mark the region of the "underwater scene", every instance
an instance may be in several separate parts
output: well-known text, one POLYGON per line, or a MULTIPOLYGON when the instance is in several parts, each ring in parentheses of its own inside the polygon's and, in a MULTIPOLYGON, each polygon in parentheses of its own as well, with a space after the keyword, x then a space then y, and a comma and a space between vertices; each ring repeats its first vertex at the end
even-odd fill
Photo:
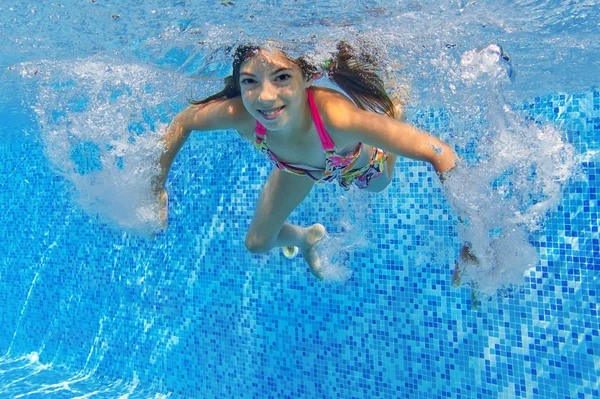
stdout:
MULTIPOLYGON (((597 182, 600 176, 600 2, 543 0, 493 1, 340 1, 266 0, 246 1, 155 0, 120 3, 104 0, 40 2, 10 0, 0 4, 0 105, 2 214, 0 284, 0 398, 541 398, 594 398, 600 396, 600 324, 598 299, 600 264, 597 182), (460 157, 460 165, 442 184, 429 164, 404 158, 397 162, 392 183, 382 194, 319 183, 288 219, 301 227, 322 222, 329 234, 320 247, 325 281, 313 277, 301 255, 289 259, 277 248, 265 254, 248 253, 244 241, 260 192, 274 166, 235 131, 193 132, 179 154, 168 177, 168 227, 164 230, 152 183, 158 172, 163 136, 172 119, 193 100, 218 92, 231 72, 232 51, 237 45, 277 43, 289 54, 323 65, 340 40, 372 51, 391 90, 402 93, 407 121, 449 143, 460 157), (479 260, 455 266, 466 241, 479 260)), ((313 84, 336 88, 325 76, 313 84)))

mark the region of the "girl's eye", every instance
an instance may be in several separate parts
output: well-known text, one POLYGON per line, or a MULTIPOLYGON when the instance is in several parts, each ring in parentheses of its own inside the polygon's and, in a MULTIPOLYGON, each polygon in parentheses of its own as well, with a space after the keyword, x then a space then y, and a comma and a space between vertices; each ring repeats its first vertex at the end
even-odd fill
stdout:
POLYGON ((290 79, 292 77, 288 74, 281 74, 276 77, 275 80, 280 82, 284 82, 290 79))
POLYGON ((256 81, 254 79, 250 78, 245 78, 240 81, 240 83, 243 85, 250 85, 256 83, 256 81))

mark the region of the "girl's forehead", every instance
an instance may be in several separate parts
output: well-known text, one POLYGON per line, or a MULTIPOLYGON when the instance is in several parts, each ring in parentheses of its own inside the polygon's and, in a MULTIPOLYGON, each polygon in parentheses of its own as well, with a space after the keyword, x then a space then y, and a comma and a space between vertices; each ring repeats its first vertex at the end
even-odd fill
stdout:
POLYGON ((242 73, 247 70, 264 69, 271 69, 275 70, 283 68, 291 68, 298 67, 282 53, 276 50, 270 50, 260 49, 257 54, 253 56, 242 64, 241 71, 242 73))

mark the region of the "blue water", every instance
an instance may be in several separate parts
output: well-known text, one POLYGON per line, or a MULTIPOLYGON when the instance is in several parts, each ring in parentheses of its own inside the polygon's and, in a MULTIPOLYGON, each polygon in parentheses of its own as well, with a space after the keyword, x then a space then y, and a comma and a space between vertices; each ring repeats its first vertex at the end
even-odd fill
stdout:
POLYGON ((87 2, 4 2, 0 7, 0 65, 1 199, 0 334, 0 398, 8 398, 438 398, 592 398, 600 396, 599 242, 597 180, 600 176, 599 5, 597 1, 439 2, 235 1, 233 5, 195 1, 146 1, 120 5, 98 0, 87 2), (169 177, 169 229, 149 238, 156 222, 147 190, 160 132, 190 96, 200 97, 213 91, 228 71, 225 47, 250 38, 275 38, 290 42, 294 50, 324 56, 336 40, 360 35, 381 50, 380 56, 394 65, 388 73, 410 89, 408 120, 450 142, 463 158, 466 172, 443 189, 430 168, 418 162, 400 161, 391 188, 378 196, 328 185, 318 186, 290 218, 301 225, 322 222, 333 236, 325 252, 330 263, 353 271, 347 282, 316 282, 300 259, 288 260, 276 250, 264 255, 247 254, 243 241, 259 192, 272 166, 233 132, 194 133, 180 154, 169 177), (462 287, 452 288, 451 274, 465 234, 491 259, 488 265, 466 271, 462 287), (500 43, 510 56, 511 77, 506 76, 506 65, 473 55, 488 43, 500 43), (470 234, 458 217, 469 219, 470 234))

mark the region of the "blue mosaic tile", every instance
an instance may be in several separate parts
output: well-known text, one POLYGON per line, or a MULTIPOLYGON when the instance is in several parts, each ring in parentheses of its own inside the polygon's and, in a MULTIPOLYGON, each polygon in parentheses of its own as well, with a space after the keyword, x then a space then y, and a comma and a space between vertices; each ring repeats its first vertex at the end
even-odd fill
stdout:
MULTIPOLYGON (((598 147, 599 93, 595 89, 588 93, 539 96, 516 107, 536 120, 558 125, 578 151, 580 176, 566 186, 560 203, 539 231, 532 232, 528 238, 540 256, 537 265, 528 271, 522 285, 474 306, 469 287, 452 288, 451 273, 460 245, 456 217, 431 169, 419 162, 399 161, 392 187, 381 195, 348 192, 333 186, 317 186, 289 220, 305 225, 321 220, 334 233, 349 240, 343 259, 354 271, 345 285, 327 285, 314 280, 301 259, 287 260, 276 251, 261 256, 246 253, 243 236, 271 165, 230 132, 224 141, 222 132, 193 136, 176 161, 169 183, 170 197, 169 229, 151 241, 114 230, 86 214, 70 198, 67 184, 46 165, 41 143, 13 143, 2 166, 2 196, 5 228, 0 229, 6 259, 0 268, 0 353, 15 358, 36 352, 43 364, 66 365, 69 373, 92 373, 102 381, 138 381, 143 387, 175 397, 236 398, 455 398, 591 398, 599 396, 600 328, 597 275, 600 268, 597 179, 600 173, 599 159, 592 154, 598 147), (214 151, 228 167, 208 170, 214 155, 202 151, 206 144, 218 142, 214 151), (366 241, 364 245, 353 235, 357 228, 366 241)), ((431 109, 415 114, 414 123, 451 140, 458 130, 448 111, 431 109)), ((93 173, 98 167, 92 147, 78 147, 80 174, 93 173)), ((151 112, 129 130, 139 135, 156 119, 151 112)), ((477 144, 473 139, 457 149, 468 159, 477 144)), ((17 378, 16 368, 0 378, 17 378)))

